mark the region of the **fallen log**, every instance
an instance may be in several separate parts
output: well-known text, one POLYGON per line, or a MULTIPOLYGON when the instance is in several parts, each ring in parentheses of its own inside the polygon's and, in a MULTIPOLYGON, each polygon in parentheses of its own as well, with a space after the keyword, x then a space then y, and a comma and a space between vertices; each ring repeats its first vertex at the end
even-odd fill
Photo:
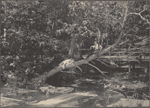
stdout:
MULTIPOLYGON (((35 80, 34 79, 35 83, 39 82, 43 82, 44 79, 53 75, 56 74, 56 73, 61 71, 65 69, 76 67, 83 64, 88 64, 89 62, 89 61, 99 58, 100 56, 109 52, 113 49, 116 48, 119 43, 120 43, 122 36, 124 36, 124 29, 123 31, 124 26, 127 16, 128 10, 126 5, 125 10, 125 12, 122 24, 120 22, 121 27, 121 31, 119 35, 119 37, 114 44, 104 49, 96 54, 94 54, 89 57, 88 58, 77 61, 71 62, 72 63, 67 63, 64 65, 60 65, 57 67, 53 69, 48 72, 47 72, 43 75, 35 80)), ((102 72, 100 73, 104 75, 104 73, 102 72)))

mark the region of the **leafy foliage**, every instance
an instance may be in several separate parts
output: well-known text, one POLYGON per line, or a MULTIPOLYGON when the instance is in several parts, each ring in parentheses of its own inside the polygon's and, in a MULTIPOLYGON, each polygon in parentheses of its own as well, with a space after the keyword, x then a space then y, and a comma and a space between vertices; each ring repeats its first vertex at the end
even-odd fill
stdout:
MULTIPOLYGON (((104 49, 113 44, 117 40, 119 35, 122 30, 123 32, 123 39, 120 41, 123 42, 129 39, 129 43, 135 43, 133 47, 145 45, 149 44, 147 39, 148 35, 149 25, 149 10, 149 6, 147 1, 140 2, 128 1, 122 1, 118 2, 114 1, 65 1, 45 0, 47 1, 35 0, 29 1, 7 0, 7 3, 3 0, 1 10, 2 21, 1 25, 1 56, 2 76, 4 80, 9 79, 8 75, 12 74, 16 77, 19 87, 28 87, 29 85, 33 89, 38 87, 38 84, 33 86, 32 82, 30 82, 31 79, 41 75, 58 66, 58 64, 67 58, 70 50, 71 43, 74 38, 75 44, 79 46, 80 49, 89 49, 93 43, 98 34, 98 28, 101 32, 100 43, 104 49), (125 21, 124 22, 125 11, 126 7, 128 9, 128 13, 125 21), (4 29, 6 29, 6 37, 2 36, 5 34, 4 29), (123 24, 121 23, 125 22, 125 26, 121 29, 123 24), (141 39, 144 44, 138 43, 141 39)), ((63 76, 70 76, 69 80, 73 76, 69 74, 63 74, 61 78, 64 80, 63 76)), ((81 66, 83 69, 87 67, 81 66)), ((54 76, 59 78, 59 75, 54 76)), ((87 54, 86 50, 84 54, 87 54)), ((123 45, 119 47, 124 47, 123 45)))

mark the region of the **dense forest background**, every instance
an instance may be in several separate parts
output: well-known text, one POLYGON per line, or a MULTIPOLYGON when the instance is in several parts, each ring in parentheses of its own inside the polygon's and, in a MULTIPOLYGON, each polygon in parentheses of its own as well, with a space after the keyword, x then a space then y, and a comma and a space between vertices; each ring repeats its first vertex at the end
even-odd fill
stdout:
MULTIPOLYGON (((64 80, 68 82, 72 80, 76 77, 84 75, 89 72, 89 68, 94 68, 86 64, 91 61, 96 59, 97 55, 94 54, 89 56, 85 61, 83 55, 88 55, 90 47, 94 44, 95 39, 99 38, 99 43, 102 45, 103 49, 99 56, 104 55, 110 55, 111 51, 115 48, 121 49, 130 47, 136 50, 140 50, 142 54, 149 48, 150 11, 149 1, 122 1, 118 2, 112 1, 85 1, 53 0, 31 0, 33 1, 25 0, 2 0, 1 9, 1 56, 0 60, 1 68, 1 79, 4 84, 8 83, 11 85, 15 85, 19 87, 34 89, 36 89, 42 84, 37 82, 33 82, 32 79, 41 77, 41 75, 50 76, 55 74, 55 78, 52 80, 56 82, 64 80), (68 63, 65 67, 60 66, 60 63, 66 60, 71 60, 69 59, 73 59, 73 64, 68 63), (72 73, 78 73, 77 75, 72 73), (61 78, 62 80, 58 79, 61 78)), ((102 74, 104 73, 100 70, 98 70, 102 74)))

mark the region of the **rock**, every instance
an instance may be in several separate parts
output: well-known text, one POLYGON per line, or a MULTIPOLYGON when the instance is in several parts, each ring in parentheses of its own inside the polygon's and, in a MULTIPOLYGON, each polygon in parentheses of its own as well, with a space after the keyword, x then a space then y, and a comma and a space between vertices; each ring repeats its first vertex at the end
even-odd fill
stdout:
POLYGON ((110 105, 107 105, 107 107, 117 107, 115 106, 120 107, 139 107, 137 106, 148 107, 150 105, 149 102, 149 100, 141 100, 129 99, 121 98, 119 101, 110 105))
POLYGON ((14 105, 18 105, 19 104, 15 102, 21 102, 22 100, 15 99, 11 98, 1 97, 1 100, 0 105, 4 107, 5 105, 5 107, 8 106, 14 105))
POLYGON ((34 92, 38 92, 38 90, 34 90, 24 89, 18 88, 17 91, 19 93, 25 93, 34 92))
POLYGON ((39 89, 42 93, 46 93, 46 95, 50 94, 61 93, 66 93, 70 92, 74 90, 74 88, 70 87, 55 87, 50 85, 47 87, 40 87, 39 89))
POLYGON ((96 104, 96 107, 102 107, 102 105, 100 104, 96 104))
POLYGON ((71 84, 72 87, 78 87, 78 84, 71 84))

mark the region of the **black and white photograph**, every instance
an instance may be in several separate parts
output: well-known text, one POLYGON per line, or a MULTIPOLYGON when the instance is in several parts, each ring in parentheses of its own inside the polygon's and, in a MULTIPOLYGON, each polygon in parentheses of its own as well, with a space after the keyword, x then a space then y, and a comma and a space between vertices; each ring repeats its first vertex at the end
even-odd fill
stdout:
POLYGON ((112 0, 108 1, 100 0, 38 0, 1 0, 1 12, 0 59, 0 106, 13 108, 18 107, 69 107, 132 107, 150 107, 150 85, 149 81, 150 75, 150 0, 134 0, 118 1, 112 0))

